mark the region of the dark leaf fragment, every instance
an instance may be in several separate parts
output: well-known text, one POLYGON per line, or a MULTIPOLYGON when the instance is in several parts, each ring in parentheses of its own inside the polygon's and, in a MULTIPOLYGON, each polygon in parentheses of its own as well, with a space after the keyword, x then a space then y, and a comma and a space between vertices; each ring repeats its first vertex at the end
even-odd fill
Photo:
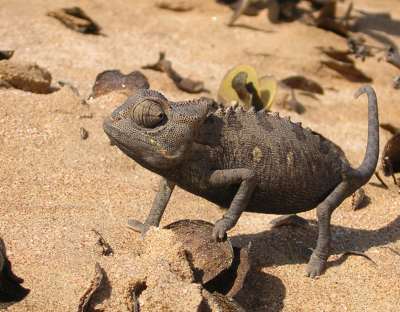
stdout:
POLYGON ((92 228, 92 232, 94 232, 98 239, 96 243, 98 245, 102 248, 102 255, 107 256, 109 256, 113 254, 113 250, 112 248, 104 238, 97 230, 93 229, 92 228))
POLYGON ((4 308, 1 303, 8 303, 20 301, 26 297, 29 294, 30 290, 23 287, 19 284, 23 283, 23 279, 16 276, 12 271, 12 267, 11 263, 7 258, 5 245, 2 239, 0 238, 0 309, 4 308))
POLYGON ((352 198, 352 209, 355 210, 361 209, 365 207, 370 203, 370 199, 366 194, 364 188, 360 188, 355 192, 353 193, 352 198))
POLYGON ((0 60, 9 59, 13 56, 14 52, 13 50, 0 50, 0 60))
POLYGON ((397 127, 389 123, 382 123, 381 122, 380 127, 383 129, 389 132, 394 135, 400 132, 400 128, 397 127))
POLYGON ((216 242, 212 237, 213 224, 200 220, 180 220, 163 227, 173 231, 183 245, 184 249, 188 251, 188 259, 192 266, 196 282, 206 283, 218 275, 222 271, 227 269, 232 265, 233 259, 233 249, 229 240, 222 242, 216 242))
POLYGON ((172 68, 172 63, 168 60, 167 60, 165 56, 165 52, 159 52, 159 59, 156 63, 143 66, 142 65, 142 69, 149 69, 166 73, 168 76, 175 84, 180 90, 190 93, 196 93, 205 92, 209 91, 204 88, 204 83, 200 81, 191 80, 191 79, 183 77, 172 68))
POLYGON ((382 155, 382 164, 381 162, 383 172, 385 176, 390 176, 400 172, 400 133, 397 133, 390 138, 386 144, 383 150, 382 155))
POLYGON ((67 27, 73 30, 81 33, 88 34, 100 35, 101 27, 88 16, 81 8, 77 7, 72 7, 70 8, 65 8, 54 11, 51 11, 47 13, 48 16, 53 17, 57 19, 67 27))
POLYGON ((80 130, 80 136, 82 140, 86 140, 88 138, 89 134, 87 130, 85 128, 81 127, 80 130))
POLYGON ((280 81, 282 83, 291 88, 310 92, 320 94, 324 94, 324 91, 321 85, 314 81, 303 76, 302 76, 296 75, 298 76, 291 76, 284 79, 280 81))
POLYGON ((122 74, 119 70, 107 70, 97 75, 95 82, 92 88, 92 92, 89 98, 96 98, 103 95, 113 91, 123 91, 128 97, 134 94, 140 89, 148 89, 150 86, 148 81, 144 74, 139 71, 134 71, 126 75, 122 74))

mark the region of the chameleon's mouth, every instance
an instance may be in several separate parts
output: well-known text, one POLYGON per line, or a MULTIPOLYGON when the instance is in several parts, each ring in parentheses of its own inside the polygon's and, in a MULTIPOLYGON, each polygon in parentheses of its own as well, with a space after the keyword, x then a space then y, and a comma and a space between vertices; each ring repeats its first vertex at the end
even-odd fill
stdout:
POLYGON ((129 151, 129 147, 120 140, 117 139, 121 134, 118 130, 114 125, 114 122, 119 120, 118 119, 111 117, 106 117, 103 123, 103 128, 105 132, 109 138, 110 142, 110 145, 115 146, 121 147, 121 149, 123 149, 127 151, 129 151))

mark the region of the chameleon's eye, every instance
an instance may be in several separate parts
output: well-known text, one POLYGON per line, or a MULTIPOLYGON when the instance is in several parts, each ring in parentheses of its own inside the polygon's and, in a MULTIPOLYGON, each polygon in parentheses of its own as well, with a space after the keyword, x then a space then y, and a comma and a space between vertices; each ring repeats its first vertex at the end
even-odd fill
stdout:
POLYGON ((154 128, 162 124, 166 120, 166 116, 164 112, 158 103, 150 100, 145 100, 133 106, 130 112, 131 119, 138 125, 142 127, 149 128, 154 128))

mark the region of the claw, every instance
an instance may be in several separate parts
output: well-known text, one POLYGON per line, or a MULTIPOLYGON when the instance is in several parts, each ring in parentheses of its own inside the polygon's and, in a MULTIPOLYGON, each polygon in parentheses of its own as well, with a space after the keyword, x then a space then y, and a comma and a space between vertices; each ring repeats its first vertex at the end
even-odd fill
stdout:
POLYGON ((311 278, 316 278, 322 274, 325 269, 326 263, 326 261, 316 256, 314 256, 312 255, 307 265, 306 272, 306 276, 310 277, 311 278))

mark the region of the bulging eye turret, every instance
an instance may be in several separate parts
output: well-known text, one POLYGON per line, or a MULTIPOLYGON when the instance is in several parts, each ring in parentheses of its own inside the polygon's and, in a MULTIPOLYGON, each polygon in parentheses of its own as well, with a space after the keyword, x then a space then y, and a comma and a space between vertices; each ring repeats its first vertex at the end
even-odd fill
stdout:
POLYGON ((153 101, 149 100, 145 100, 132 107, 131 112, 130 110, 130 115, 133 121, 138 125, 145 128, 154 128, 164 123, 166 116, 159 104, 153 101))

